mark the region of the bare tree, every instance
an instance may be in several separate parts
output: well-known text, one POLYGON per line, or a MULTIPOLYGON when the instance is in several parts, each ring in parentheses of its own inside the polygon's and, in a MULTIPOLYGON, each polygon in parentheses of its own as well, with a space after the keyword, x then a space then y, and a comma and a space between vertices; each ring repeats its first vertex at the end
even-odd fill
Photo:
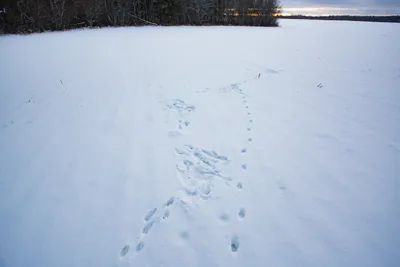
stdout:
POLYGON ((279 14, 279 0, 0 0, 0 32, 10 33, 23 32, 27 33, 37 31, 60 30, 85 26, 110 26, 147 25, 170 25, 193 24, 197 25, 212 24, 229 24, 240 25, 277 26, 277 14, 279 14))
POLYGON ((45 8, 49 6, 45 2, 45 0, 19 0, 17 3, 18 10, 20 15, 19 18, 19 26, 18 32, 27 32, 40 31, 44 31, 49 18, 48 10, 45 8))
POLYGON ((93 27, 93 26, 99 19, 101 15, 105 12, 104 9, 104 2, 100 0, 80 0, 82 6, 85 14, 85 19, 88 26, 93 27))
POLYGON ((62 29, 65 10, 65 4, 66 0, 49 0, 50 4, 51 16, 51 20, 53 24, 54 24, 56 29, 62 29))
POLYGON ((105 8, 107 16, 110 22, 113 26, 118 26, 127 25, 130 18, 129 12, 130 10, 130 6, 131 2, 128 0, 104 0, 105 2, 105 8))

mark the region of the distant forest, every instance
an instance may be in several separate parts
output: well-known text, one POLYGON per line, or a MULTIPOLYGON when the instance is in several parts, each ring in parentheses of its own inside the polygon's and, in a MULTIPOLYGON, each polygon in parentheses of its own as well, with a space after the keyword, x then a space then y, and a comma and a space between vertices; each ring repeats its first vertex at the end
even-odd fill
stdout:
POLYGON ((286 19, 297 19, 318 20, 336 20, 353 21, 357 21, 376 22, 383 22, 396 23, 400 23, 400 16, 357 16, 345 15, 323 16, 310 16, 296 15, 292 15, 290 16, 278 16, 279 18, 286 19))
POLYGON ((278 26, 277 16, 280 12, 279 0, 0 0, 0 33, 27 33, 71 29, 85 27, 128 26, 153 25, 237 25, 260 26, 278 26))

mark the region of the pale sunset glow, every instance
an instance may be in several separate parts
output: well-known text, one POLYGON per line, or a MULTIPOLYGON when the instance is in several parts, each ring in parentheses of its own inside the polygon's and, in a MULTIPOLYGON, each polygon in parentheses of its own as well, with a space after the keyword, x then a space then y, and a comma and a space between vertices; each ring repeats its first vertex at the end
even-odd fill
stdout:
POLYGON ((369 1, 361 0, 289 0, 281 0, 282 10, 282 15, 299 15, 314 16, 337 15, 375 15, 379 16, 390 15, 400 15, 400 1, 396 0, 373 0, 369 1))

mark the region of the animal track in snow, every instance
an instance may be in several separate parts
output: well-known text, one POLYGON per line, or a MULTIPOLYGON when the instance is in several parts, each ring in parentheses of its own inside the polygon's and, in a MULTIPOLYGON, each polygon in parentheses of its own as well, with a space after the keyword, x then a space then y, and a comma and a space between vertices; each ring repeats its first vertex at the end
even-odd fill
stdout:
POLYGON ((144 246, 144 242, 142 241, 138 243, 136 247, 136 251, 138 252, 142 250, 144 246))
POLYGON ((149 221, 157 211, 157 208, 154 208, 151 210, 146 214, 144 219, 146 220, 144 221, 149 221))
POLYGON ((154 225, 155 221, 151 221, 147 223, 146 223, 142 230, 143 235, 144 234, 148 234, 153 225, 154 225))
POLYGON ((249 127, 248 126, 247 131, 251 131, 251 128, 249 127))
POLYGON ((164 213, 163 218, 162 216, 163 220, 164 220, 168 219, 170 215, 170 211, 169 210, 165 210, 164 213))
POLYGON ((248 138, 248 142, 252 142, 252 138, 248 138))
POLYGON ((219 218, 221 221, 228 222, 230 220, 230 216, 228 214, 224 213, 223 213, 221 214, 220 214, 219 218))
POLYGON ((188 127, 190 123, 191 122, 187 121, 178 120, 178 127, 179 129, 183 129, 183 125, 184 126, 188 127))
POLYGON ((246 164, 242 164, 242 167, 241 165, 242 169, 246 170, 247 169, 247 165, 246 164))
POLYGON ((187 152, 181 149, 175 148, 175 152, 180 155, 189 155, 187 152))
MULTIPOLYGON (((165 201, 163 205, 159 208, 154 208, 148 211, 144 217, 145 224, 144 225, 141 231, 142 235, 143 234, 141 242, 138 243, 136 247, 136 251, 138 252, 142 250, 144 246, 144 242, 143 240, 144 236, 149 234, 151 229, 156 223, 160 223, 162 221, 166 221, 170 216, 170 209, 169 207, 176 202, 179 202, 177 197, 172 196, 167 200, 165 201)), ((122 257, 126 255, 129 251, 130 249, 130 245, 126 245, 121 249, 120 254, 122 257)))
POLYGON ((167 104, 165 106, 171 110, 174 110, 181 114, 189 113, 195 110, 197 108, 193 105, 186 104, 183 100, 177 99, 175 99, 171 101, 167 104))
POLYGON ((122 256, 120 257, 124 257, 129 251, 130 247, 129 245, 125 245, 121 250, 120 255, 122 256))
POLYGON ((215 158, 219 160, 222 160, 225 161, 229 159, 225 156, 218 155, 215 151, 210 151, 203 149, 202 148, 202 152, 203 152, 209 156, 215 158))
POLYGON ((175 199, 175 197, 170 197, 166 202, 164 205, 167 207, 168 206, 172 205, 174 203, 175 199))
POLYGON ((246 210, 243 208, 241 208, 238 213, 239 218, 243 219, 244 218, 246 214, 246 210))
POLYGON ((282 191, 286 191, 287 189, 286 185, 281 181, 278 181, 277 184, 278 184, 278 188, 282 191))
POLYGON ((183 161, 177 164, 176 168, 178 172, 178 177, 180 180, 183 187, 183 190, 187 196, 194 197, 199 197, 204 200, 210 199, 215 178, 219 178, 227 182, 233 180, 228 176, 224 175, 219 168, 219 164, 229 162, 227 157, 219 154, 216 151, 196 148, 191 145, 184 145, 184 147, 174 149, 178 154, 183 157, 183 161))
MULTIPOLYGON (((125 257, 128 253, 130 250, 130 245, 126 245, 121 249, 120 254, 121 257, 125 257)), ((143 248, 144 247, 144 243, 145 242, 141 241, 136 245, 135 251, 136 249, 136 252, 140 252, 143 248)))
POLYGON ((231 88, 234 89, 239 89, 239 85, 237 84, 231 84, 231 88))
POLYGON ((246 147, 245 149, 244 147, 241 151, 241 153, 246 153, 247 151, 246 147))
POLYGON ((227 86, 225 86, 219 89, 220 92, 223 92, 228 93, 234 91, 232 92, 236 92, 240 94, 243 94, 243 91, 239 86, 243 84, 247 83, 248 80, 245 80, 243 81, 231 84, 227 86))
POLYGON ((237 184, 237 188, 240 190, 244 188, 243 187, 242 183, 238 182, 237 184))
POLYGON ((234 235, 231 239, 231 250, 232 252, 236 252, 239 248, 239 239, 237 235, 234 235))
POLYGON ((184 165, 189 167, 194 165, 194 163, 190 160, 183 160, 183 163, 184 165))

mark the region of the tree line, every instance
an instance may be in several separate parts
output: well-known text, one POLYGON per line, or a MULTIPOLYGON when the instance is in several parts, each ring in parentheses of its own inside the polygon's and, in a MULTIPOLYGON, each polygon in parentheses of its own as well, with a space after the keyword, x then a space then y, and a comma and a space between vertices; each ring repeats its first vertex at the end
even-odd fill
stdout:
POLYGON ((237 25, 260 26, 277 26, 277 16, 280 12, 279 0, 0 0, 0 33, 27 33, 70 29, 84 27, 127 26, 152 25, 237 25))

